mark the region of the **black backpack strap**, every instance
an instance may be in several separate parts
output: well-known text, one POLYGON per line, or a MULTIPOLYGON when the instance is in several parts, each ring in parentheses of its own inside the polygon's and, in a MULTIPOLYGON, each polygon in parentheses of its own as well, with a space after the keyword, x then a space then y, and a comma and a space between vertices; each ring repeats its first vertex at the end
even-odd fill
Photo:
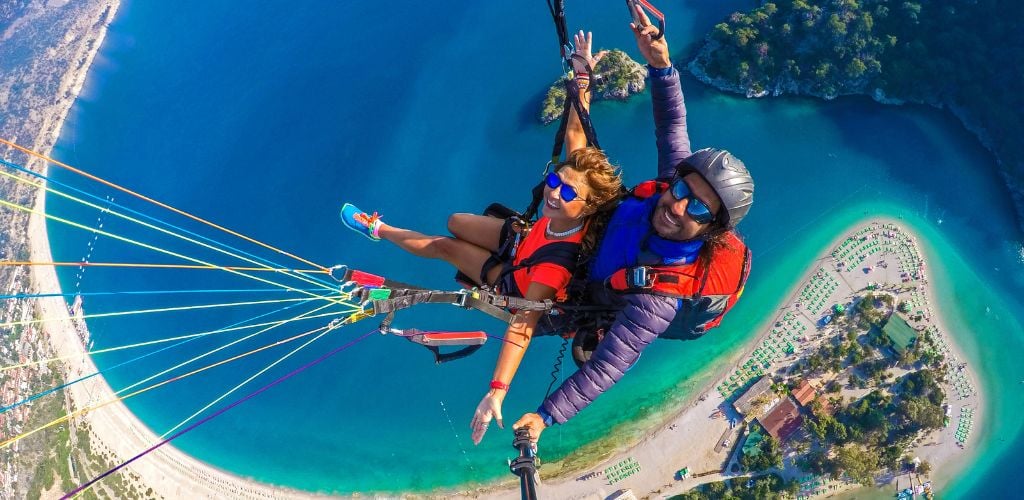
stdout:
POLYGON ((512 276, 515 271, 546 263, 558 265, 568 270, 570 274, 574 273, 578 261, 578 257, 581 245, 577 243, 561 241, 546 244, 537 249, 534 254, 515 265, 507 262, 499 275, 497 282, 502 284, 505 293, 522 296, 527 291, 518 289, 512 276))

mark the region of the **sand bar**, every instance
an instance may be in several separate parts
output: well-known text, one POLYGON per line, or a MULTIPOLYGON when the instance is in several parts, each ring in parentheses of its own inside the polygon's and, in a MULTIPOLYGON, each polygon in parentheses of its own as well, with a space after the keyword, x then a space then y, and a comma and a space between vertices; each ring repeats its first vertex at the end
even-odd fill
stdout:
MULTIPOLYGON (((879 293, 885 293, 886 284, 911 307, 911 327, 935 331, 949 365, 945 387, 951 424, 920 439, 907 451, 932 465, 933 484, 941 489, 973 454, 971 437, 983 423, 985 403, 975 374, 963 365, 964 357, 950 330, 931 306, 936 290, 926 274, 927 269, 916 241, 918 236, 892 218, 874 218, 859 223, 835 238, 788 293, 779 312, 758 329, 758 335, 739 355, 726 360, 727 370, 695 395, 663 424, 643 437, 638 443, 616 453, 600 463, 565 478, 546 480, 540 487, 541 496, 555 498, 607 498, 624 489, 639 497, 679 494, 698 485, 741 475, 733 470, 739 456, 741 417, 730 402, 742 388, 741 377, 755 379, 760 373, 776 373, 812 351, 829 336, 829 330, 818 323, 837 301, 863 290, 869 282, 878 285, 879 293), (686 466, 691 474, 681 480, 676 473, 686 466), (785 350, 787 344, 793 344, 792 353, 785 350)), ((808 478, 801 493, 802 498, 828 497, 858 486, 825 478, 808 478)), ((797 454, 784 448, 786 468, 784 477, 807 478, 790 464, 797 454)), ((518 490, 481 490, 472 495, 518 498, 518 490)), ((898 476, 891 479, 902 488, 909 484, 909 476, 898 476)))

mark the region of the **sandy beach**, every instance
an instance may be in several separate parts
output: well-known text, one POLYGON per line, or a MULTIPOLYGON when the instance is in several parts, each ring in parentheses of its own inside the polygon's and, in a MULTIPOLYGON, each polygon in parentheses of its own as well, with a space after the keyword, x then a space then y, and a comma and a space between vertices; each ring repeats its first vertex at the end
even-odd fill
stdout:
MULTIPOLYGON (((667 420, 647 434, 637 443, 618 452, 589 468, 572 475, 544 481, 538 490, 546 497, 571 499, 606 498, 621 490, 629 490, 638 497, 663 497, 684 492, 701 484, 723 480, 735 475, 721 472, 724 465, 736 459, 721 444, 724 439, 737 442, 739 427, 731 428, 729 422, 731 406, 715 387, 723 382, 723 376, 766 339, 778 318, 774 315, 758 327, 758 335, 739 352, 720 365, 710 383, 697 392, 667 420), (605 473, 627 464, 639 464, 635 471, 621 479, 609 482, 605 473), (691 476, 680 480, 676 474, 683 467, 689 468, 691 476), (727 418, 717 417, 724 407, 727 418)), ((979 390, 964 399, 958 399, 952 387, 946 387, 947 401, 953 411, 951 426, 929 433, 912 447, 916 456, 931 463, 933 470, 931 477, 933 484, 940 488, 950 480, 975 453, 969 442, 963 447, 958 446, 955 436, 957 415, 962 407, 972 408, 975 425, 983 424, 985 402, 979 390)), ((829 257, 829 253, 852 234, 863 229, 884 224, 894 224, 920 242, 920 237, 895 220, 887 218, 870 218, 856 224, 835 237, 780 302, 779 313, 792 309, 800 291, 829 257)), ((945 354, 954 362, 965 359, 950 330, 939 314, 930 313, 928 321, 945 337, 949 351, 945 354)), ((808 498, 825 498, 859 489, 858 485, 832 481, 817 494, 803 495, 808 498)), ((519 498, 518 489, 497 491, 482 489, 467 497, 519 498)), ((890 486, 906 487, 909 483, 908 476, 893 477, 890 486)), ((936 296, 935 283, 925 278, 926 298, 936 296)), ((978 388, 976 375, 965 370, 972 386, 978 388)), ((540 452, 543 457, 543 439, 540 452)))
MULTIPOLYGON (((165 445, 125 468, 138 478, 137 483, 143 491, 151 487, 156 495, 166 498, 316 498, 314 494, 274 487, 224 472, 189 456, 170 445, 165 445)), ((120 463, 161 441, 157 435, 136 418, 122 402, 116 402, 72 420, 71 426, 86 422, 90 430, 91 446, 99 451, 112 453, 116 462, 120 463)), ((39 299, 38 306, 42 318, 58 319, 43 323, 55 357, 72 357, 65 365, 64 380, 72 380, 97 371, 80 338, 64 301, 59 297, 39 299)), ((69 387, 66 391, 76 410, 117 398, 113 391, 102 377, 93 377, 69 387)), ((50 250, 44 218, 37 215, 32 217, 30 224, 31 249, 33 260, 49 262, 50 250)), ((53 266, 37 266, 32 270, 37 293, 59 292, 60 286, 53 266)), ((45 198, 40 196, 35 207, 37 212, 43 213, 45 198)))
MULTIPOLYGON (((271 486, 227 473, 190 457, 170 445, 166 445, 127 467, 127 476, 141 493, 152 487, 153 496, 171 498, 319 498, 319 495, 271 486)), ((105 14, 104 21, 93 26, 97 31, 83 36, 84 42, 76 48, 75 55, 82 63, 60 78, 59 107, 41 117, 38 132, 31 141, 31 149, 48 155, 57 141, 65 119, 72 105, 84 86, 89 69, 106 35, 107 26, 119 7, 119 1, 109 0, 100 4, 97 9, 105 14)), ((157 436, 135 417, 123 403, 118 402, 88 413, 70 422, 72 428, 86 422, 90 430, 90 444, 94 452, 113 454, 113 461, 121 463, 160 441, 157 436)), ((37 306, 39 315, 52 320, 43 324, 46 339, 54 357, 68 356, 71 360, 64 365, 63 379, 72 380, 97 371, 78 334, 64 300, 59 297, 39 299, 37 306)), ((40 189, 34 207, 36 214, 30 217, 28 231, 31 259, 38 262, 52 262, 45 220, 40 214, 45 213, 45 193, 40 189)), ((70 387, 66 392, 71 408, 78 409, 115 398, 113 391, 102 377, 94 377, 70 387)), ((32 270, 33 288, 36 293, 60 293, 60 286, 55 269, 51 266, 34 266, 32 270)), ((35 171, 46 171, 46 166, 36 161, 29 164, 35 171)), ((51 488, 43 497, 59 497, 63 492, 51 488)))
MULTIPOLYGON (((978 452, 978 448, 973 446, 962 448, 956 447, 952 429, 946 429, 950 432, 942 432, 934 439, 921 444, 917 449, 921 454, 931 457, 935 471, 932 475, 939 488, 948 483, 978 452)), ((978 388, 973 396, 962 401, 949 401, 952 406, 966 406, 973 409, 974 419, 980 426, 985 424, 985 410, 989 403, 982 391, 977 372, 968 369, 963 371, 973 387, 978 388)), ((968 359, 952 334, 954 330, 950 328, 941 314, 934 314, 931 319, 932 323, 951 340, 948 344, 952 358, 964 362, 968 359)), ((939 293, 933 280, 929 280, 926 286, 927 297, 938 297, 939 293)), ((918 233, 907 229, 919 241, 923 241, 918 233)))

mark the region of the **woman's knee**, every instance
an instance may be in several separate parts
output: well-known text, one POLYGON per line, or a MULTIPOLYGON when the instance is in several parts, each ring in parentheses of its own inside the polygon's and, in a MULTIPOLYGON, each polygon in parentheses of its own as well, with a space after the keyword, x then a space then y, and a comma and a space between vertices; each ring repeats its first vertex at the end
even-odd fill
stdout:
POLYGON ((472 217, 476 217, 472 214, 462 213, 456 213, 451 215, 450 215, 447 221, 447 227, 449 232, 453 235, 458 237, 465 234, 467 226, 472 217))
POLYGON ((455 238, 447 237, 439 237, 431 243, 431 245, 437 258, 453 263, 457 262, 463 249, 459 243, 455 238))

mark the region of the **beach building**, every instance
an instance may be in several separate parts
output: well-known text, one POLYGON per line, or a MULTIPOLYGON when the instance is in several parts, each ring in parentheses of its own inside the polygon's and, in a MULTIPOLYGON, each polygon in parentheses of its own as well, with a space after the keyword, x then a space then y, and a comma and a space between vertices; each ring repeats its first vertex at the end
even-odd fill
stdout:
POLYGON ((752 413, 760 413, 765 409, 770 408, 778 402, 778 398, 772 391, 770 377, 762 376, 733 403, 734 407, 741 415, 746 416, 752 413))
POLYGON ((791 394, 796 401, 803 407, 807 407, 817 396, 815 388, 806 379, 802 379, 797 387, 792 390, 791 394))
POLYGON ((790 435, 799 428, 802 422, 802 418, 797 405, 792 398, 787 397, 782 402, 777 405, 765 416, 757 419, 758 422, 769 435, 782 442, 790 435))
POLYGON ((893 349, 897 355, 902 357, 905 352, 913 345, 917 337, 917 332, 903 318, 894 313, 883 328, 883 334, 891 341, 893 349))

